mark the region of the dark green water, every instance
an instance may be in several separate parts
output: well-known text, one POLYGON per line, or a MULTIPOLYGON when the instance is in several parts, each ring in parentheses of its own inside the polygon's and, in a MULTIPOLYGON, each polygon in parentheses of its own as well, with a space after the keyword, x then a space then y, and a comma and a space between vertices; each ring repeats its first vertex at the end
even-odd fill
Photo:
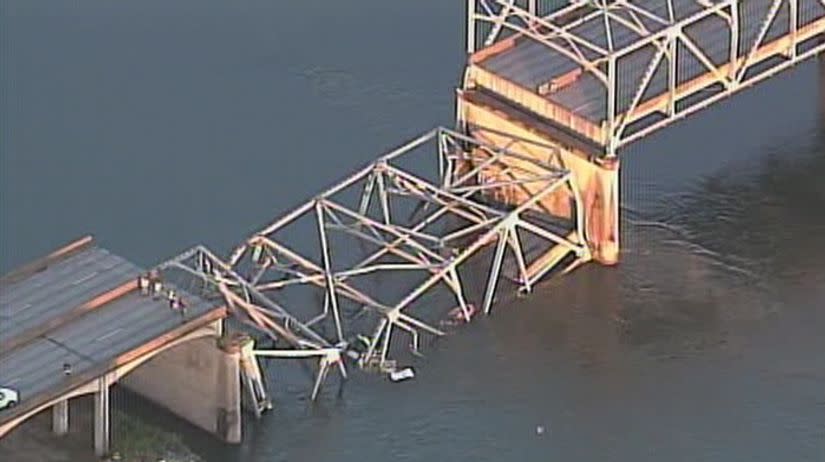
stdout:
MULTIPOLYGON (((315 407, 304 401, 305 383, 288 384, 276 392, 278 410, 248 427, 244 445, 226 448, 174 421, 168 422, 209 460, 265 462, 280 460, 412 460, 821 461, 825 456, 825 353, 825 96, 815 60, 631 147, 623 159, 623 257, 618 268, 588 267, 539 287, 533 296, 502 305, 494 315, 437 344, 417 366, 417 380, 399 385, 357 373, 340 398, 331 389, 315 407)), ((93 232, 104 246, 147 267, 197 243, 225 250, 260 225, 389 148, 437 124, 452 123, 453 93, 463 66, 463 2, 353 0, 341 2, 175 0, 130 2, 6 0, 0 4, 2 114, 0 120, 0 268, 3 272, 84 233, 93 232)))

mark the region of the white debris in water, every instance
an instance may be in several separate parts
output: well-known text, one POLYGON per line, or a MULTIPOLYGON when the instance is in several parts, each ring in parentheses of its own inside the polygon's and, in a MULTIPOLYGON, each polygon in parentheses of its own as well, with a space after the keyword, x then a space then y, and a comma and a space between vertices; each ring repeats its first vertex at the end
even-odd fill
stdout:
POLYGON ((414 377, 414 372, 412 368, 406 368, 399 370, 394 370, 389 373, 389 377, 391 381, 395 382, 399 382, 405 380, 410 379, 414 377))

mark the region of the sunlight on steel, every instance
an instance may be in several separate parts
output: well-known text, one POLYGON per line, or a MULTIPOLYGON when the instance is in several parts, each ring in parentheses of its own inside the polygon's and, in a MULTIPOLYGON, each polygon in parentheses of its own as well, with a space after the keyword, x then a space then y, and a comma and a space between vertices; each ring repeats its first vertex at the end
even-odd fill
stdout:
POLYGON ((563 113, 583 118, 594 127, 586 133, 601 132, 598 142, 603 145, 607 156, 614 156, 619 149, 649 134, 784 70, 825 50, 825 0, 597 0, 571 1, 568 5, 549 14, 536 11, 535 2, 528 0, 468 0, 467 50, 471 55, 471 62, 498 74, 564 109, 563 113), (508 60, 502 57, 497 68, 495 55, 507 56, 506 50, 520 47, 524 56, 508 60), (513 45, 513 41, 523 39, 544 47, 544 57, 526 45, 513 45))
MULTIPOLYGON (((515 229, 531 233, 560 248, 579 262, 590 258, 579 216, 571 222, 579 225, 572 234, 562 235, 524 216, 543 213, 537 203, 557 190, 568 190, 578 215, 583 211, 570 173, 440 127, 421 136, 382 157, 248 238, 230 255, 224 272, 232 276, 225 290, 231 305, 241 305, 254 315, 263 315, 260 309, 248 306, 254 302, 239 300, 238 287, 279 307, 274 301, 285 288, 307 285, 324 291, 324 301, 312 319, 279 324, 282 330, 303 327, 303 346, 314 341, 313 346, 347 348, 359 336, 370 337, 367 353, 361 356, 361 364, 387 361, 392 331, 397 328, 411 336, 413 352, 417 352, 421 334, 444 335, 442 330, 412 311, 410 305, 423 294, 441 283, 455 298, 466 321, 472 316, 458 269, 472 256, 491 243, 511 250, 517 263, 520 285, 527 291, 550 267, 528 275, 526 256, 515 229), (399 280, 416 271, 427 277, 395 301, 387 301, 354 283, 360 276, 393 272, 399 280), (280 236, 302 219, 313 221, 319 235, 316 253, 296 250, 296 246, 280 236), (345 235, 374 248, 341 268, 333 257, 343 251, 329 234, 345 235), (507 188, 523 191, 532 198, 516 207, 479 199, 507 188), (366 326, 349 321, 340 310, 346 301, 376 314, 375 323, 366 326), (415 200, 420 218, 405 219, 396 207, 400 200, 415 200), (432 164, 428 175, 401 165, 411 161, 417 166, 432 164), (433 143, 435 155, 415 156, 433 143), (324 334, 323 323, 331 325, 333 334, 324 334), (327 339, 322 346, 316 337, 327 339)), ((504 251, 496 251, 483 309, 489 313, 504 251)))
MULTIPOLYGON (((447 129, 437 128, 395 149, 247 238, 225 261, 203 247, 195 247, 155 268, 165 278, 174 279, 194 293, 223 298, 234 318, 269 336, 277 346, 271 350, 256 350, 256 356, 275 358, 319 358, 318 370, 311 394, 314 400, 331 366, 337 364, 343 377, 347 375, 342 359, 360 339, 366 351, 360 352, 359 365, 381 367, 387 363, 392 334, 396 328, 410 336, 412 353, 418 353, 421 335, 442 336, 445 332, 424 318, 433 314, 412 306, 414 301, 441 284, 453 296, 466 322, 472 314, 459 271, 471 257, 488 246, 495 248, 482 300, 484 312, 490 311, 507 250, 513 256, 522 290, 529 291, 538 280, 559 265, 563 256, 572 255, 565 272, 591 259, 584 234, 582 206, 575 181, 569 172, 447 129), (540 201, 565 190, 573 206, 570 229, 563 235, 536 217, 548 216, 540 201), (356 284, 360 278, 385 272, 408 287, 396 301, 387 301, 356 284), (302 286, 323 293, 323 301, 311 307, 286 303, 283 291, 302 286), (528 260, 520 235, 527 233, 548 244, 558 258, 528 260), (346 302, 375 315, 367 322, 351 319, 341 313, 346 302), (513 190, 530 197, 516 206, 491 199, 513 190), (363 245, 348 263, 335 258, 353 249, 339 240, 343 236, 363 245), (284 237, 301 222, 313 224, 298 231, 299 239, 284 237), (318 241, 307 240, 306 231, 314 228, 318 241), (314 241, 313 251, 296 249, 314 241), (422 283, 408 277, 415 273, 425 277, 422 283), (414 204, 412 212, 397 206, 414 204)), ((529 141, 512 137, 511 143, 529 141)))

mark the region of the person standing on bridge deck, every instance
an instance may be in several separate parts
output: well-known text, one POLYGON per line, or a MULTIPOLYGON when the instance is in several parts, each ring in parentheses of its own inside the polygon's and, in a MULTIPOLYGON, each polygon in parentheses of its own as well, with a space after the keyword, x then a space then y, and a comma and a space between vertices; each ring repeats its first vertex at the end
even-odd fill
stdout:
POLYGON ((152 292, 153 298, 157 299, 158 298, 163 296, 163 286, 160 280, 156 279, 152 284, 152 292))
POLYGON ((138 288, 139 288, 142 295, 148 295, 150 286, 150 280, 148 275, 140 275, 138 278, 138 288))
POLYGON ((187 306, 186 304, 182 298, 178 298, 179 311, 181 315, 181 318, 182 322, 186 320, 187 316, 187 306))
POLYGON ((180 307, 180 303, 173 289, 169 289, 167 293, 167 297, 166 297, 169 304, 170 309, 174 311, 178 311, 180 307))
POLYGON ((187 306, 184 301, 181 297, 176 297, 170 300, 170 306, 173 310, 178 311, 181 317, 181 322, 185 321, 187 312, 187 306))

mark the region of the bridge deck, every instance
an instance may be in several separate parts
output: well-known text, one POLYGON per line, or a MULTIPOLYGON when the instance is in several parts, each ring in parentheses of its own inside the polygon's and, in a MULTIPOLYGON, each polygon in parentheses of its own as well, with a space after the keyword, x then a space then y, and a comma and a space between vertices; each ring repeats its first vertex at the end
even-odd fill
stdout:
POLYGON ((19 390, 21 401, 17 408, 0 412, 0 424, 32 409, 163 344, 225 315, 220 303, 206 301, 182 292, 187 308, 185 317, 170 308, 167 301, 140 294, 136 289, 136 277, 144 271, 122 258, 89 244, 69 255, 59 255, 29 274, 6 277, 0 288, 0 313, 3 317, 0 326, 0 386, 19 390), (70 376, 63 375, 64 362, 73 368, 70 376))
MULTIPOLYGON (((515 41, 515 46, 497 54, 493 54, 479 63, 483 68, 538 94, 541 86, 563 75, 581 67, 578 63, 559 53, 554 52, 541 42, 522 36, 515 41)), ((579 77, 563 88, 543 97, 594 123, 599 123, 606 119, 606 103, 604 87, 595 76, 589 73, 582 73, 579 77)), ((604 24, 600 17, 570 29, 572 33, 600 47, 608 48, 604 24)), ((703 29, 703 41, 717 44, 715 52, 711 57, 713 61, 726 60, 728 56, 725 43, 728 30, 708 23, 703 29)), ((619 49, 632 45, 638 38, 638 34, 614 20, 611 24, 611 37, 615 48, 619 49)), ((682 20, 705 9, 694 0, 673 0, 675 21, 682 20)), ((633 4, 665 19, 668 15, 666 2, 659 0, 635 0, 633 4)), ((647 65, 650 55, 640 53, 628 55, 628 61, 625 65, 629 71, 641 74, 647 65)), ((644 16, 637 17, 651 33, 666 27, 644 16)), ((586 58, 596 62, 598 55, 584 46, 582 52, 586 58)), ((772 0, 752 0, 762 10, 767 10, 772 0)), ((749 34, 755 33, 759 24, 750 20, 747 24, 749 34)), ((624 14, 618 9, 616 15, 624 14)))
POLYGON ((142 270, 129 262, 98 247, 88 247, 49 266, 47 271, 38 272, 23 280, 15 283, 0 285, 0 338, 0 351, 10 349, 14 343, 24 342, 28 338, 36 336, 35 329, 48 325, 51 321, 70 314, 73 310, 99 295, 110 291, 132 280, 142 270))

